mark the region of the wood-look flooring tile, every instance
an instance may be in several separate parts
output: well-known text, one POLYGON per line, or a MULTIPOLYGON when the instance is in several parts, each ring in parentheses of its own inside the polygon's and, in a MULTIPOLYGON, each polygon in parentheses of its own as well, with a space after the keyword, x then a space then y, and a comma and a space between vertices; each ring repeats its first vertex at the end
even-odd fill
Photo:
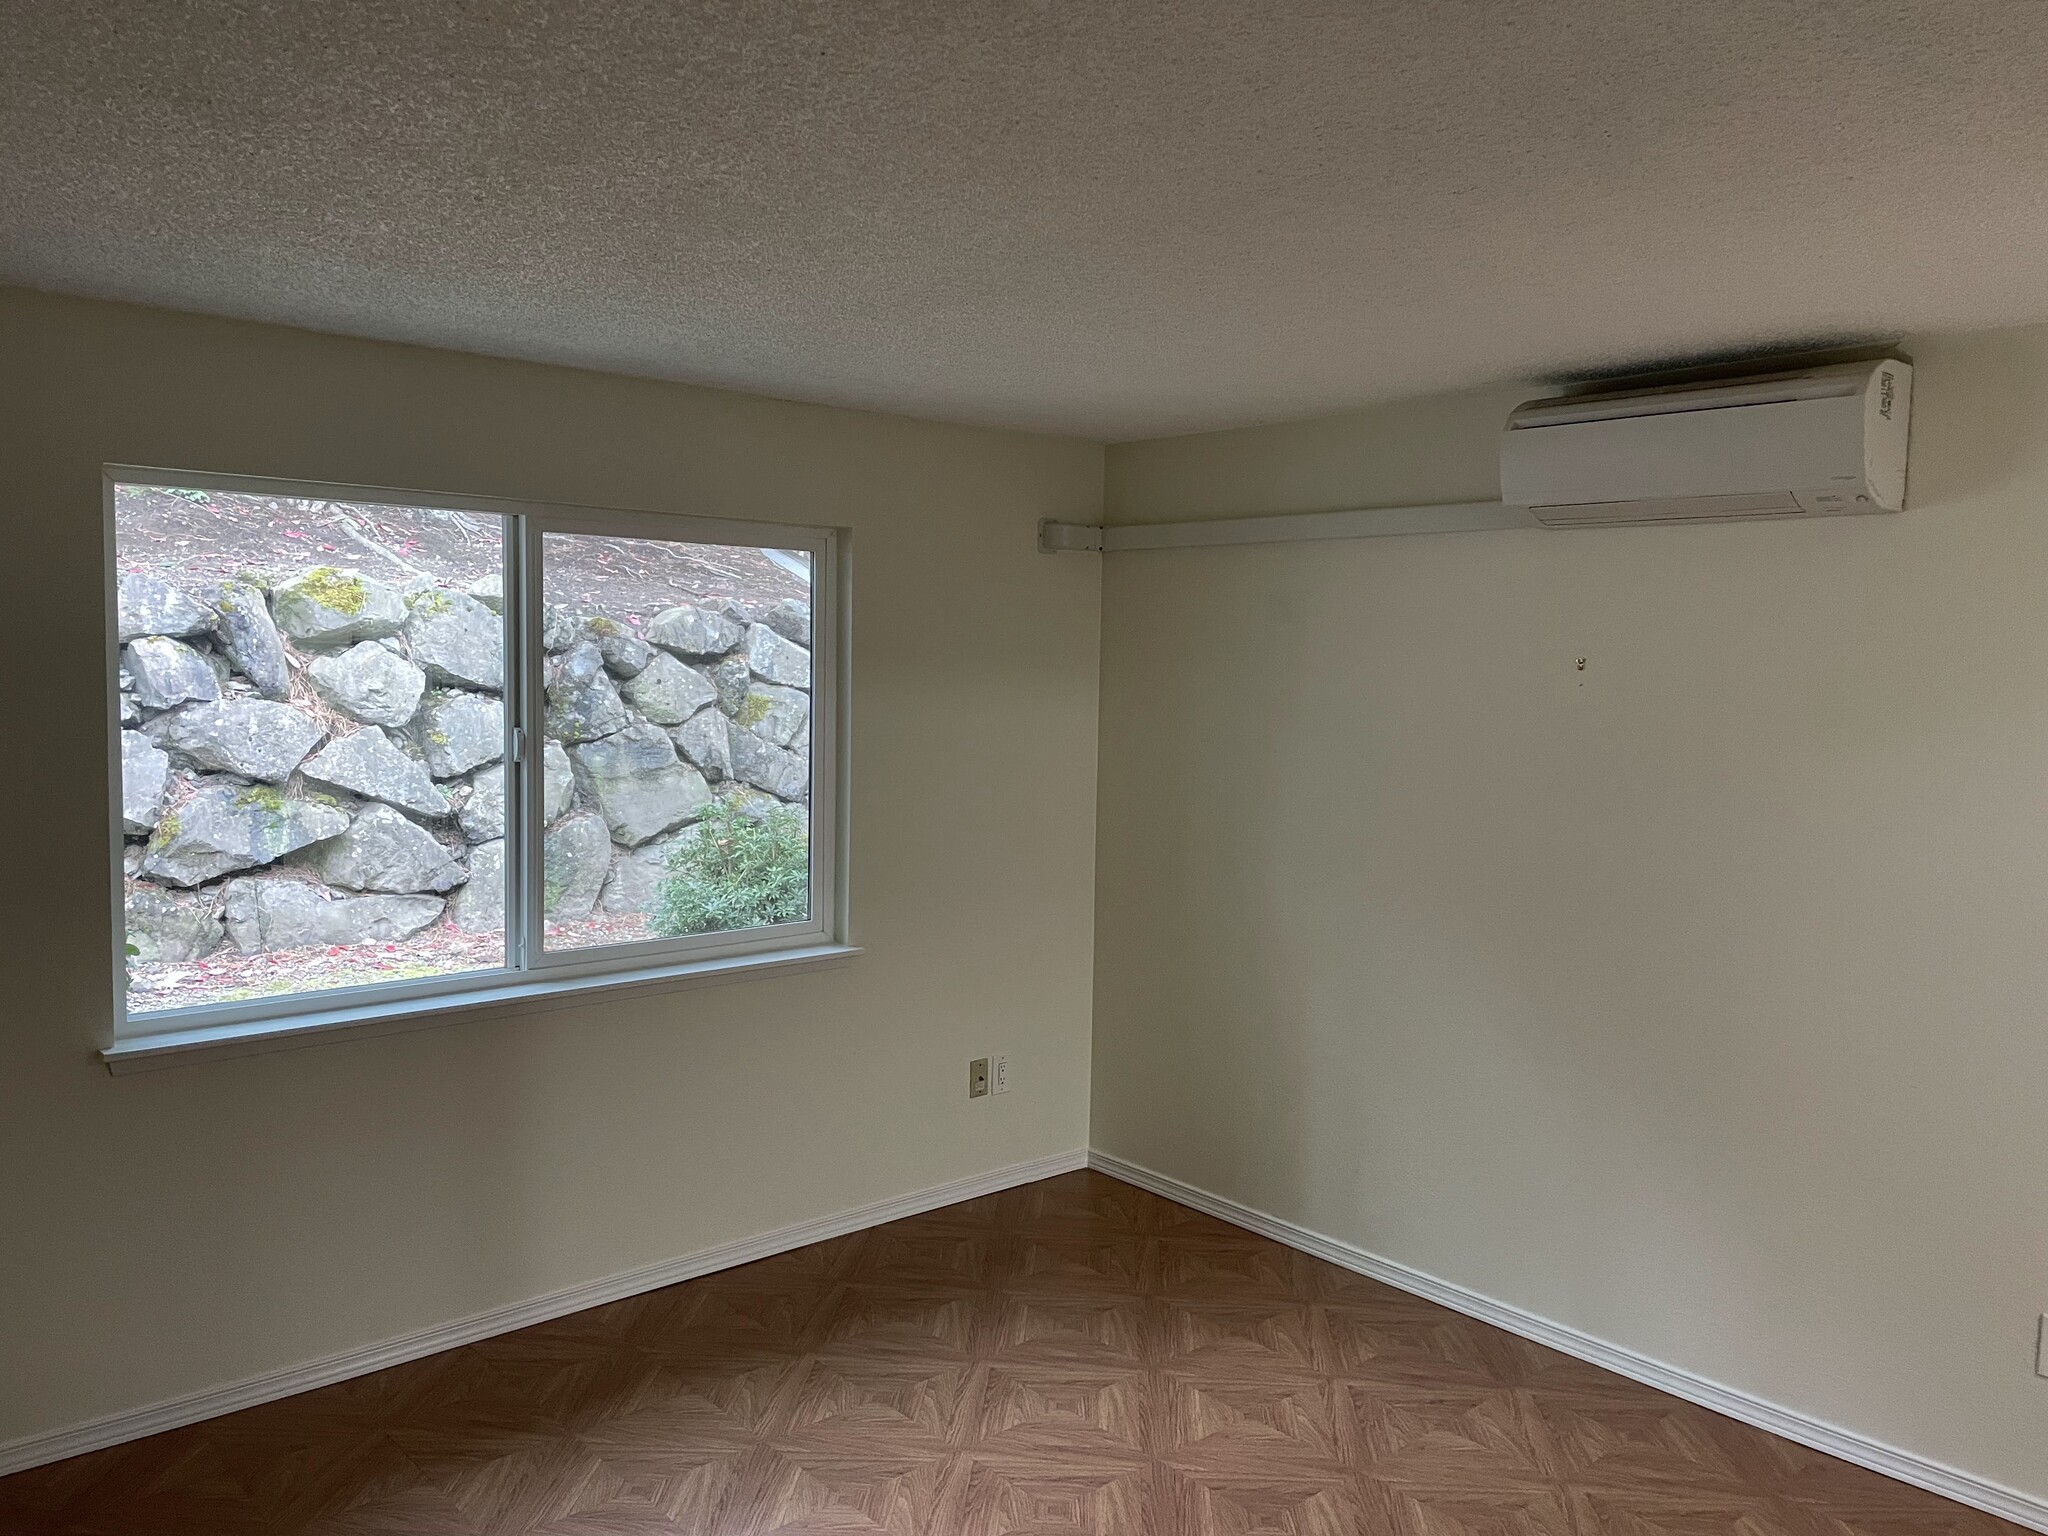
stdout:
POLYGON ((831 1354, 810 1359, 790 1398, 787 1416, 778 1426, 782 1434, 819 1443, 859 1444, 885 1449, 892 1445, 939 1452, 969 1442, 979 1387, 976 1367, 964 1360, 936 1361, 880 1355, 831 1354))
POLYGON ((1364 1310, 1349 1306, 1319 1308, 1317 1319, 1328 1342, 1331 1369, 1341 1376, 1380 1381, 1454 1385, 1501 1384, 1507 1377, 1501 1359, 1490 1347, 1490 1327, 1439 1308, 1428 1314, 1389 1315, 1380 1308, 1364 1310))
POLYGON ((1115 1366, 1132 1371, 1143 1369, 1160 1336, 1144 1298, 1126 1296, 1061 1295, 1007 1294, 1002 1299, 994 1349, 1000 1357, 1025 1362, 1115 1366))
POLYGON ((1165 1302, 1160 1351, 1161 1363, 1175 1369, 1256 1375, 1272 1372, 1295 1374, 1315 1368, 1315 1325, 1308 1305, 1298 1303, 1237 1301, 1228 1303, 1173 1300, 1165 1302))
POLYGON ((1174 1237, 1157 1239, 1159 1285, 1163 1294, 1179 1299, 1266 1302, 1279 1298, 1307 1300, 1313 1287, 1304 1255, 1242 1232, 1233 1240, 1174 1237))
POLYGON ((1337 1389, 1325 1378, 1310 1374, 1273 1373, 1247 1377, 1231 1373, 1168 1373, 1159 1378, 1161 1436, 1154 1444, 1160 1456, 1186 1468, 1209 1464, 1218 1469, 1252 1470, 1262 1466, 1311 1464, 1337 1470, 1345 1464, 1337 1389))
POLYGON ((1075 1236, 1041 1234, 1015 1236, 1002 1282, 1006 1290, 1049 1294, 1098 1295, 1145 1294, 1158 1289, 1153 1276, 1157 1268, 1156 1245, 1138 1234, 1116 1233, 1075 1236))
POLYGON ((1274 1467, 1263 1470, 1171 1467, 1165 1473, 1163 1495, 1163 1528, 1174 1536, 1263 1536, 1269 1532, 1288 1536, 1359 1536, 1376 1529, 1356 1479, 1342 1474, 1274 1467))
POLYGON ((0 1533, 21 1536, 795 1536, 879 1532, 899 1536, 2011 1536, 2018 1528, 1739 1424, 1092 1172, 1059 1177, 799 1250, 187 1428, 0 1480, 0 1533))
POLYGON ((1159 1519, 1156 1479, 1150 1464, 1121 1460, 1094 1460, 1078 1453, 1038 1458, 969 1456, 954 1521, 943 1529, 964 1536, 1168 1536, 1174 1528, 1159 1519))
POLYGON ((823 1306, 810 1333, 815 1349, 865 1353, 886 1353, 914 1359, 963 1360, 971 1358, 978 1341, 994 1329, 997 1300, 986 1293, 892 1287, 845 1286, 823 1306))
POLYGON ((985 1289, 994 1282, 996 1254, 1003 1245, 995 1233, 970 1234, 952 1230, 916 1229, 901 1230, 884 1227, 859 1236, 856 1256, 846 1278, 861 1285, 940 1289, 985 1289))
POLYGON ((1572 1504, 1582 1536, 1789 1536, 1797 1527, 1772 1500, 1738 1491, 1581 1488, 1572 1489, 1572 1504))
POLYGON ((1149 1232, 1159 1230, 1162 1201, 1132 1186, 1108 1179, 1062 1176, 1027 1186, 1015 1227, 1025 1233, 1149 1232))
POLYGON ((1741 1488, 1749 1485, 1715 1434, 1715 1415, 1688 1403, 1658 1395, 1616 1394, 1538 1394, 1535 1406, 1558 1453, 1566 1479, 1588 1486, 1623 1486, 1652 1490, 1674 1482, 1695 1489, 1741 1488))
POLYGON ((1579 1517, 1568 1491, 1558 1486, 1383 1482, 1374 1486, 1387 1528, 1401 1536, 1597 1536, 1579 1517))
POLYGON ((1144 1376, 1111 1366, 1086 1366, 997 1362, 986 1369, 974 1441, 990 1454, 1012 1453, 1026 1459, 1070 1453, 1093 1458, 1148 1458, 1153 1401, 1144 1376))
POLYGON ((1482 1487, 1548 1486, 1560 1480, 1565 1468, 1527 1391, 1507 1386, 1346 1381, 1340 1385, 1342 1409, 1355 1463, 1374 1476, 1401 1484, 1482 1487))
POLYGON ((936 1529, 953 1477, 953 1458, 947 1453, 873 1450, 855 1455, 788 1444, 758 1445, 748 1456, 716 1518, 719 1528, 761 1536, 816 1536, 820 1533, 883 1531, 895 1536, 922 1536, 936 1529))
POLYGON ((722 1504, 729 1498, 741 1450, 688 1446, 679 1453, 672 1450, 599 1450, 558 1481, 529 1530, 533 1536, 582 1536, 593 1531, 615 1536, 637 1532, 710 1531, 722 1504))

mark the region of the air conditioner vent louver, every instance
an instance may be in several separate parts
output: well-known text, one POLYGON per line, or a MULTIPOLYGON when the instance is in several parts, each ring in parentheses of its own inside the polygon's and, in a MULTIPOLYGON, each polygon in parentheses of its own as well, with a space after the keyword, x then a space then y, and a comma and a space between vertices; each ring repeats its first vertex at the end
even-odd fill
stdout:
POLYGON ((1647 500, 1589 503, 1530 508, 1537 520, 1548 526, 1587 526, 1649 522, 1711 521, 1800 515, 1804 510, 1794 495, 1774 494, 1703 497, 1680 500, 1647 500))

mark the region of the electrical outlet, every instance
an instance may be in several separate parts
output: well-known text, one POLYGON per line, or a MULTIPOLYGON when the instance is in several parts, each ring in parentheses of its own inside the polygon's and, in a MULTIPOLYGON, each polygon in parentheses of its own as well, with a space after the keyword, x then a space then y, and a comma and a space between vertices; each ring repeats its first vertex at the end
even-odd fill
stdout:
POLYGON ((991 1090, 994 1094, 1000 1095, 1008 1092, 1010 1087, 1007 1054, 997 1054, 993 1059, 991 1090))
POLYGON ((989 1058, 973 1058, 968 1065, 968 1097, 972 1099, 987 1096, 990 1091, 990 1065, 989 1058))
POLYGON ((2038 1319, 2037 1328, 2035 1370, 2037 1375, 2048 1379, 2048 1313, 2043 1313, 2038 1319))

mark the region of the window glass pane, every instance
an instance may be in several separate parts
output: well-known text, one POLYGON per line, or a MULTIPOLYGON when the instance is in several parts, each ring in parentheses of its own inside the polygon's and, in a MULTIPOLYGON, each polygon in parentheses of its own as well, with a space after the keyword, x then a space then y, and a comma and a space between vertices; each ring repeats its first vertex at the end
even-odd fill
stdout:
POLYGON ((546 715, 544 945, 553 952, 805 921, 809 916, 809 803, 811 779, 811 556, 804 552, 550 532, 542 541, 546 715))
POLYGON ((163 486, 118 485, 115 496, 125 931, 129 1015, 488 970, 505 966, 504 649, 501 594, 503 519, 485 514, 163 486))

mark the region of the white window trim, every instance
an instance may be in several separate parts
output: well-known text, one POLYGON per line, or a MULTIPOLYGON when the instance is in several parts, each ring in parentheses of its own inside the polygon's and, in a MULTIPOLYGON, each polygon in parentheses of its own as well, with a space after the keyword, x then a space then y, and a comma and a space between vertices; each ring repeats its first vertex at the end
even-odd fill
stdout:
POLYGON ((489 1021, 575 1005, 593 995, 629 996, 694 988, 758 977, 797 974, 840 967, 862 952, 858 946, 832 944, 776 950, 639 970, 619 970, 580 977, 506 980, 503 985, 478 986, 407 1000, 390 1000, 294 1013, 286 1017, 125 1034, 100 1051, 102 1060, 114 1076, 180 1065, 197 1060, 244 1056, 346 1040, 357 1040, 472 1021, 489 1021))
POLYGON ((846 834, 847 536, 843 529, 723 519, 695 513, 602 509, 391 488, 111 464, 104 467, 105 610, 114 1029, 100 1057, 116 1073, 213 1056, 233 1055, 562 1006, 598 992, 666 990, 841 964, 860 951, 847 940, 846 834), (127 1015, 124 892, 115 493, 117 484, 157 484, 233 493, 306 497, 489 513, 508 518, 503 571, 507 674, 506 746, 508 797, 521 829, 508 870, 506 968, 477 973, 127 1015), (588 534, 808 550, 812 557, 812 672, 811 915, 807 921, 747 931, 551 953, 541 944, 544 848, 539 773, 545 705, 540 542, 549 533, 588 534))

